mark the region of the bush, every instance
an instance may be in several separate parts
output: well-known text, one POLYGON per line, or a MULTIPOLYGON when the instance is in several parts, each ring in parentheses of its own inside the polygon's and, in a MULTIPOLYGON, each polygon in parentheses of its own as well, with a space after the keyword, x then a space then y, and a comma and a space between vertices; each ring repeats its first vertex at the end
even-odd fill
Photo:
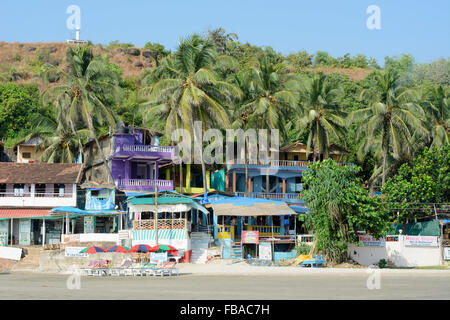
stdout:
POLYGON ((301 244, 296 247, 297 256, 302 255, 307 255, 309 254, 311 250, 311 246, 306 244, 301 244))
POLYGON ((385 259, 381 259, 378 263, 378 267, 381 268, 386 268, 387 266, 387 261, 385 259))

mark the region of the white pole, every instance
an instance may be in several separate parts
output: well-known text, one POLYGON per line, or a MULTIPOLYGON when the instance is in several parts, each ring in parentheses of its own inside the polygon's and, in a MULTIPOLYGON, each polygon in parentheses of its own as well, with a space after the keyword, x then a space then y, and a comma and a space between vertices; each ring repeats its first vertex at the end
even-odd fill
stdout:
POLYGON ((70 229, 69 224, 69 216, 67 211, 66 214, 66 234, 69 234, 70 232, 69 227, 70 229))
POLYGON ((42 234, 42 247, 46 246, 45 245, 46 228, 45 221, 45 216, 43 219, 43 225, 42 229, 43 227, 42 234))
POLYGON ((11 242, 11 246, 14 245, 13 240, 13 218, 11 218, 11 237, 10 235, 11 242))

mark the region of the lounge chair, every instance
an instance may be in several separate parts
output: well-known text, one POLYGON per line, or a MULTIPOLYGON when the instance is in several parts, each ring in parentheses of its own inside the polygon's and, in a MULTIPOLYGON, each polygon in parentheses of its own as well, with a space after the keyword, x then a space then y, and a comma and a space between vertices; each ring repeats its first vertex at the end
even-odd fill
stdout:
POLYGON ((299 266, 303 267, 307 266, 312 267, 325 267, 323 266, 327 263, 326 262, 323 258, 323 255, 312 255, 311 258, 300 262, 299 265, 299 266))

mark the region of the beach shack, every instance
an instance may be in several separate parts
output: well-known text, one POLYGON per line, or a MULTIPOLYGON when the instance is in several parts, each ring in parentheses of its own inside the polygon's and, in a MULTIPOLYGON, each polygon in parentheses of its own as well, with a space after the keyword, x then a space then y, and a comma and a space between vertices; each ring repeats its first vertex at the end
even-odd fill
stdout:
POLYGON ((213 211, 214 237, 217 246, 221 248, 222 254, 222 258, 227 259, 249 258, 247 257, 266 259, 277 261, 283 259, 295 258, 296 230, 295 218, 296 212, 289 207, 286 203, 279 201, 256 198, 240 197, 231 197, 233 198, 210 199, 206 207, 210 206, 213 211))
POLYGON ((202 213, 209 214, 208 210, 203 207, 195 200, 190 197, 171 191, 165 191, 160 193, 156 192, 152 194, 142 195, 127 198, 128 217, 132 222, 132 244, 147 244, 153 246, 157 244, 166 244, 175 247, 183 257, 180 261, 189 262, 191 253, 190 236, 192 228, 192 222, 202 213))
POLYGON ((19 245, 23 246, 36 245, 55 244, 60 243, 61 235, 69 230, 69 226, 66 220, 70 220, 71 215, 57 216, 51 216, 50 213, 53 208, 61 206, 73 208, 77 207, 78 193, 77 187, 81 179, 82 169, 82 164, 38 163, 26 163, 0 162, 0 245, 19 245))

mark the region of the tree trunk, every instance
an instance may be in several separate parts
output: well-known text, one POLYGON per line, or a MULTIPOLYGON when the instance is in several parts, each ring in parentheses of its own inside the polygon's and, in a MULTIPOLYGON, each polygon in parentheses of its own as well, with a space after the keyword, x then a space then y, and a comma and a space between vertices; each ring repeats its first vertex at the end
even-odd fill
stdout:
POLYGON ((114 180, 111 169, 108 164, 106 160, 105 156, 101 148, 98 140, 95 134, 94 133, 94 138, 98 149, 99 149, 100 154, 102 158, 103 163, 107 169, 108 172, 110 177, 111 177, 112 182, 114 185, 114 180))
POLYGON ((247 138, 246 136, 244 144, 245 148, 245 182, 245 192, 249 192, 248 177, 248 149, 247 142, 247 138))
POLYGON ((382 185, 383 187, 385 183, 386 169, 386 162, 387 154, 387 150, 386 148, 383 152, 383 158, 382 175, 382 185))
POLYGON ((180 193, 183 193, 183 172, 182 161, 180 158, 180 178, 179 176, 180 182, 180 193))

